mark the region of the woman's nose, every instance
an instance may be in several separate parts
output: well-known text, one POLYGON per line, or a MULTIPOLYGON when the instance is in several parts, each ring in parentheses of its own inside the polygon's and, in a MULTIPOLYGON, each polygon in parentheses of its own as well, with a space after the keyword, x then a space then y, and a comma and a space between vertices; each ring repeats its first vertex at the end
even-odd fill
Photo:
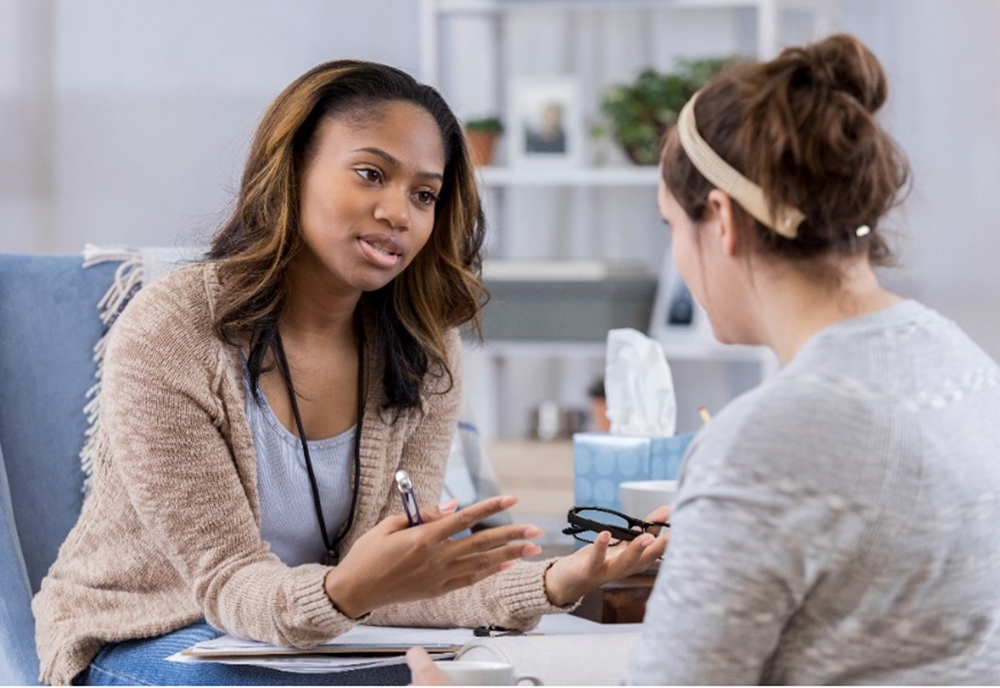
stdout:
POLYGON ((409 225, 409 200, 408 195, 396 192, 387 192, 380 197, 375 209, 375 219, 388 224, 394 229, 407 229, 409 225))

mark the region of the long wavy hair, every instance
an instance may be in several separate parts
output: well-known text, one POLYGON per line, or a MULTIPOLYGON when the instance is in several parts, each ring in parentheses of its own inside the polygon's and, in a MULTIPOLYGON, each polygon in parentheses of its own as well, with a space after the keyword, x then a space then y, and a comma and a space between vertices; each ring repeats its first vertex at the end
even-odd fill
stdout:
POLYGON ((381 368, 385 398, 384 408, 401 410, 417 406, 426 375, 447 377, 449 390, 454 376, 447 363, 445 331, 471 321, 477 329, 486 293, 480 277, 485 223, 469 151, 458 120, 438 92, 394 67, 369 62, 341 60, 320 64, 294 81, 271 103, 259 124, 248 156, 235 209, 213 238, 208 258, 217 262, 221 286, 214 323, 215 332, 222 340, 239 347, 249 343, 248 367, 254 396, 259 395, 259 379, 270 353, 275 354, 278 325, 287 297, 288 271, 293 257, 304 246, 300 231, 300 194, 302 174, 312 152, 320 122, 342 116, 364 119, 365 113, 393 101, 406 101, 423 107, 437 122, 446 152, 444 180, 435 209, 434 226, 430 238, 405 271, 381 290, 364 293, 361 300, 375 313, 375 337, 370 354, 381 368))

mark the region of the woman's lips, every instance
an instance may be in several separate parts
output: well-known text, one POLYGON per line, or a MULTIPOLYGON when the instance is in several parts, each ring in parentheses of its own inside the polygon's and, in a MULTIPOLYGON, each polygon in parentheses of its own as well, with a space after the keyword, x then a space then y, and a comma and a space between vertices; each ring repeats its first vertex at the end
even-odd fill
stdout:
POLYGON ((359 244, 363 254, 372 263, 383 268, 391 268, 396 266, 401 260, 403 249, 401 242, 387 235, 374 234, 359 236, 359 244))

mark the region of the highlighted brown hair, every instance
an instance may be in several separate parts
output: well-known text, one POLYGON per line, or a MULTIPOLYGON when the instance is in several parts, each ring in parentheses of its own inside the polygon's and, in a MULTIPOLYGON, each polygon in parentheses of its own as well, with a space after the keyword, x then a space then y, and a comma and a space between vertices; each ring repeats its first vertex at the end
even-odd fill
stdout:
POLYGON ((391 66, 344 59, 319 65, 291 83, 268 107, 253 139, 234 212, 213 238, 208 258, 217 262, 222 287, 214 323, 217 336, 234 345, 250 344, 249 366, 253 393, 258 395, 258 383, 268 352, 274 352, 278 324, 287 296, 287 272, 292 258, 302 246, 299 226, 300 178, 314 147, 320 121, 341 116, 363 120, 366 112, 387 102, 409 101, 425 109, 437 122, 446 154, 444 181, 435 208, 435 224, 427 244, 400 276, 382 289, 361 296, 375 314, 376 336, 371 354, 381 367, 387 408, 403 409, 418 406, 421 386, 427 373, 452 378, 447 362, 445 334, 448 329, 478 319, 486 295, 481 280, 481 255, 485 224, 471 161, 459 122, 438 92, 391 66))
MULTIPOLYGON (((874 117, 888 97, 887 80, 879 62, 867 48, 850 35, 838 34, 811 45, 785 49, 774 61, 737 63, 719 75, 700 91, 694 109, 699 132, 712 149, 747 178, 761 186, 771 210, 783 205, 800 209, 806 216, 795 239, 788 239, 765 227, 734 203, 740 222, 755 229, 752 235, 758 252, 804 262, 832 255, 849 256, 865 254, 875 266, 891 263, 891 252, 878 223, 900 201, 910 175, 905 157, 874 117), (859 237, 856 229, 866 224, 872 232, 859 237)), ((681 147, 674 129, 666 136, 661 160, 662 177, 667 187, 691 219, 699 222, 706 212, 708 193, 715 187, 696 169, 681 147)))

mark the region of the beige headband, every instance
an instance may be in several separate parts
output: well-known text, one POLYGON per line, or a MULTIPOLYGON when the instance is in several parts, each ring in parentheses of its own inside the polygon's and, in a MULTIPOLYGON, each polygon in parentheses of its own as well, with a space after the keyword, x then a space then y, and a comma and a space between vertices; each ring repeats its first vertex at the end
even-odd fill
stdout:
POLYGON ((778 209, 776 217, 772 217, 762 189, 741 174, 718 155, 701 136, 698 132, 694 112, 695 94, 684 106, 679 116, 677 125, 681 146, 696 168, 714 185, 737 201, 752 216, 777 233, 789 239, 796 239, 798 227, 805 218, 804 214, 795 207, 782 206, 778 209))

